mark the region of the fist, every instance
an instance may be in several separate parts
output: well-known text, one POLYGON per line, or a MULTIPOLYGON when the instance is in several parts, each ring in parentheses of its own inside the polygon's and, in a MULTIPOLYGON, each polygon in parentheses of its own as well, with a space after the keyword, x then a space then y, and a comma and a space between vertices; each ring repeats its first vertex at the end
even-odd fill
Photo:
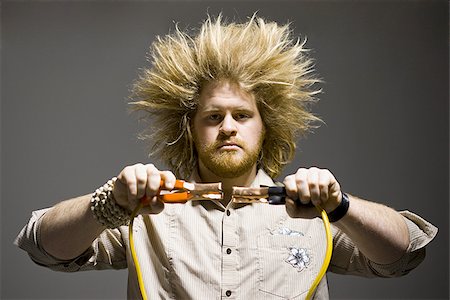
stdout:
POLYGON ((341 189, 339 184, 331 172, 326 169, 321 169, 314 167, 308 168, 310 169, 301 168, 294 174, 287 176, 283 182, 286 188, 287 199, 286 200, 286 210, 291 217, 312 218, 319 216, 321 214, 315 207, 321 207, 328 213, 334 210, 340 203, 342 199, 341 189))
POLYGON ((176 179, 173 173, 169 171, 160 171, 152 164, 143 164, 139 163, 134 165, 125 167, 118 176, 112 192, 117 203, 119 205, 126 209, 133 211, 138 205, 141 200, 145 197, 146 205, 137 213, 142 214, 156 214, 162 211, 164 207, 164 203, 159 200, 157 196, 161 187, 160 186, 162 180, 165 184, 162 188, 170 190, 174 188, 176 179))

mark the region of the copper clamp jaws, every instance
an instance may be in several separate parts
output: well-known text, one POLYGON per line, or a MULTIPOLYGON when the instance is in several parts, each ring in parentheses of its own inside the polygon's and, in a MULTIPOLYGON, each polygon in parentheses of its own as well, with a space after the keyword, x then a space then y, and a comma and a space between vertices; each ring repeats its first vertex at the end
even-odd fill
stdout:
MULTIPOLYGON (((192 183, 181 180, 176 180, 175 186, 173 190, 169 191, 161 189, 158 198, 162 201, 168 203, 183 203, 188 201, 197 200, 221 200, 223 197, 221 183, 192 183)), ((160 186, 164 186, 162 180, 160 186)))
POLYGON ((284 186, 262 186, 258 188, 250 187, 233 187, 232 192, 232 201, 235 203, 264 203, 276 205, 285 204, 286 194, 286 190, 284 186))

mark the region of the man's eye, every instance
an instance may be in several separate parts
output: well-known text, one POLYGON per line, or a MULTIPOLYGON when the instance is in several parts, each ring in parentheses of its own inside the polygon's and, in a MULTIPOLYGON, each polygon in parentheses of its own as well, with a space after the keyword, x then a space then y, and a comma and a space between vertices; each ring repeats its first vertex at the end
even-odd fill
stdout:
POLYGON ((248 114, 242 113, 237 114, 235 117, 237 120, 241 120, 250 118, 250 115, 248 114))
POLYGON ((213 121, 217 121, 221 119, 221 115, 219 114, 212 114, 208 116, 208 119, 213 121))

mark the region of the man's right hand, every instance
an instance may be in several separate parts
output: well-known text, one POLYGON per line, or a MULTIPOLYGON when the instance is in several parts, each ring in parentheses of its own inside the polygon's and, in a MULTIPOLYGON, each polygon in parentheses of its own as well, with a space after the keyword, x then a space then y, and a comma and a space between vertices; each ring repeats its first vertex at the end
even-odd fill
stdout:
POLYGON ((134 165, 125 167, 117 177, 113 190, 113 194, 117 203, 121 206, 131 211, 133 211, 144 197, 148 198, 147 205, 145 206, 137 213, 142 214, 156 214, 161 212, 164 207, 164 203, 159 200, 157 196, 160 188, 161 181, 165 182, 162 188, 169 190, 173 189, 175 184, 176 178, 172 172, 168 171, 160 171, 152 164, 148 164, 144 165, 139 163, 134 165))

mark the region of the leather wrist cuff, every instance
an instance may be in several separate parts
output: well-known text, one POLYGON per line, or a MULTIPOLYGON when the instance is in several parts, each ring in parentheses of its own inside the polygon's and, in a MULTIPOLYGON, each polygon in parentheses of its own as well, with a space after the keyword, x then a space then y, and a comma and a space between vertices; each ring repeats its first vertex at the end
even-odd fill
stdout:
POLYGON ((344 217, 348 210, 350 201, 349 200, 348 195, 343 192, 342 193, 342 198, 341 202, 336 209, 329 213, 328 214, 329 221, 333 223, 339 220, 343 217, 344 217))

